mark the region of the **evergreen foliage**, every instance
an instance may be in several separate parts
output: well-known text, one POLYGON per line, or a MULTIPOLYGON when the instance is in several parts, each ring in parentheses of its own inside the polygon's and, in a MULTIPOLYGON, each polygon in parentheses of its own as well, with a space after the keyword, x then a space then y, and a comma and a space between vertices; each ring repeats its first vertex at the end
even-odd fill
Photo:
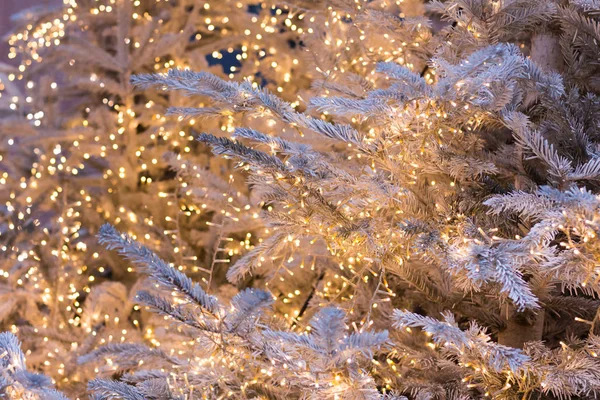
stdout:
MULTIPOLYGON (((121 76, 131 102, 115 94, 126 111, 116 116, 137 124, 137 105, 159 116, 130 135, 133 140, 193 123, 204 133, 184 132, 196 142, 186 150, 143 144, 154 151, 171 151, 163 160, 176 174, 169 191, 156 193, 124 180, 107 186, 114 191, 128 190, 144 204, 164 193, 203 212, 186 226, 202 221, 210 227, 194 245, 182 246, 185 230, 178 225, 171 251, 133 227, 104 215, 113 224, 89 228, 106 250, 98 250, 99 257, 130 268, 143 277, 130 281, 118 278, 93 286, 78 314, 106 313, 104 326, 132 318, 117 307, 105 312, 109 293, 132 293, 128 302, 149 315, 136 335, 120 334, 117 340, 86 341, 71 339, 76 347, 66 352, 73 365, 95 372, 87 381, 88 394, 97 399, 267 398, 272 399, 586 399, 600 396, 599 283, 600 90, 597 79, 600 4, 594 1, 468 0, 387 2, 338 0, 325 2, 297 1, 257 9, 270 10, 261 29, 268 33, 280 14, 288 12, 283 24, 298 35, 296 50, 306 55, 294 65, 308 66, 299 77, 284 71, 282 87, 271 77, 258 78, 269 66, 260 47, 248 48, 259 55, 239 81, 191 64, 163 71, 161 66, 130 71, 121 76), (195 254, 194 265, 180 262, 181 253, 195 254), (243 177, 247 185, 233 186, 234 177, 243 177)), ((16 337, 3 333, 0 345, 6 351, 2 390, 10 396, 59 396, 48 379, 28 372, 16 337)), ((39 248, 39 230, 24 234, 21 221, 17 233, 2 234, 17 249, 24 245, 39 248)), ((189 32, 178 28, 160 35, 171 46, 181 46, 182 57, 190 57, 189 32)), ((118 53, 105 55, 87 53, 101 69, 116 72, 118 53)), ((166 27, 197 15, 195 8, 166 20, 166 27)), ((6 265, 14 269, 31 257, 39 264, 33 253, 24 258, 7 257, 6 265)), ((241 6, 239 31, 256 10, 241 6)), ((55 268, 66 272, 68 256, 60 256, 55 268)), ((226 9, 212 4, 206 9, 222 17, 226 9)), ((23 278, 7 268, 3 274, 9 281, 23 278)), ((138 153, 127 160, 137 166, 146 159, 138 153)), ((6 215, 18 213, 13 194, 6 215)), ((11 322, 23 311, 5 312, 11 322)), ((71 45, 60 43, 57 51, 72 51, 71 45)), ((274 32, 272 40, 292 46, 274 32)), ((115 159, 116 166, 125 165, 127 157, 115 159)), ((118 171, 110 163, 102 173, 118 171)), ((110 197, 117 208, 122 197, 110 197)))

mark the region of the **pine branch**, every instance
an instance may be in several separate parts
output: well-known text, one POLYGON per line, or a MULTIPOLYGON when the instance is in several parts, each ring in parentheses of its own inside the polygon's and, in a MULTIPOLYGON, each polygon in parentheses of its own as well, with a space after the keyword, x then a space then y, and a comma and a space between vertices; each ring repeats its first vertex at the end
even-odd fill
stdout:
POLYGON ((143 246, 137 243, 126 234, 121 235, 111 226, 105 223, 98 234, 99 242, 104 245, 110 250, 116 250, 123 256, 135 264, 141 266, 143 271, 147 273, 155 280, 166 287, 184 294, 188 300, 195 303, 211 314, 218 315, 221 307, 217 299, 213 296, 208 295, 200 286, 185 275, 162 260, 155 254, 143 246))

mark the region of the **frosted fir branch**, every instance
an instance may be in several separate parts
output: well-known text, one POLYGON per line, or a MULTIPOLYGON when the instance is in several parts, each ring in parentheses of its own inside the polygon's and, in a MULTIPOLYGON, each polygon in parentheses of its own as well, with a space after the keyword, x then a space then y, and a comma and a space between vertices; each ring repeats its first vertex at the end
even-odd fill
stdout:
POLYGON ((20 343, 18 339, 14 334, 8 332, 4 332, 0 334, 0 397, 17 398, 13 396, 17 394, 21 396, 20 398, 46 400, 68 400, 66 396, 52 387, 52 379, 45 375, 31 372, 27 370, 25 357, 20 347, 20 343))
POLYGON ((555 13, 556 7, 553 2, 544 0, 537 1, 533 3, 528 1, 515 1, 500 3, 494 7, 475 6, 471 3, 452 1, 450 2, 435 0, 426 5, 429 10, 443 15, 444 19, 455 22, 454 34, 466 41, 470 40, 476 45, 493 42, 509 42, 514 41, 526 31, 531 31, 533 27, 550 21, 555 13), (478 32, 478 37, 474 39, 471 32, 467 31, 466 26, 478 32))
POLYGON ((371 358, 374 350, 388 345, 388 331, 374 332, 370 331, 356 332, 348 335, 346 328, 346 313, 341 309, 334 307, 324 307, 310 320, 311 334, 290 332, 266 330, 264 334, 266 338, 278 341, 284 348, 291 345, 317 353, 328 362, 333 361, 347 364, 347 360, 355 355, 360 354, 367 358, 371 358))
MULTIPOLYGON (((407 103, 408 98, 406 93, 406 89, 399 83, 394 83, 390 87, 381 89, 376 89, 368 93, 368 97, 373 100, 380 100, 387 103, 390 102, 394 103, 403 104, 407 103)), ((395 114, 391 108, 387 107, 382 109, 389 118, 391 115, 392 119, 395 115, 395 114)), ((418 93, 416 96, 419 97, 418 93)))
POLYGON ((403 86, 413 95, 420 94, 418 95, 432 96, 433 92, 430 85, 429 86, 423 77, 407 68, 398 64, 390 62, 379 62, 376 67, 376 71, 385 75, 394 80, 402 82, 403 86))
POLYGON ((525 347, 525 351, 531 357, 533 366, 529 369, 529 379, 533 378, 539 380, 541 388, 540 392, 551 395, 557 398, 596 398, 600 392, 600 363, 597 358, 598 350, 596 336, 591 334, 586 340, 570 340, 566 343, 561 341, 561 349, 553 350, 548 349, 540 342, 530 342, 525 347))
POLYGON ((503 7, 496 12, 493 19, 494 27, 506 35, 514 35, 518 32, 534 29, 531 27, 541 24, 549 22, 556 12, 556 6, 552 1, 541 0, 534 3, 522 0, 503 4, 503 7))
MULTIPOLYGON (((582 50, 587 53, 593 53, 597 46, 597 41, 600 37, 600 32, 598 20, 591 15, 589 9, 587 13, 578 12, 575 7, 562 6, 559 9, 562 20, 563 26, 568 27, 570 26, 575 32, 574 36, 571 43, 576 45, 576 49, 582 50)), ((598 15, 598 10, 594 13, 598 15)))
POLYGON ((179 116, 186 119, 197 118, 197 119, 202 118, 216 117, 222 114, 221 109, 212 107, 197 108, 189 107, 169 107, 165 115, 168 116, 173 116, 171 115, 179 116))
POLYGON ((352 98, 359 98, 363 96, 367 90, 373 89, 370 83, 365 81, 363 77, 349 73, 347 78, 349 82, 342 83, 329 80, 325 77, 317 76, 311 81, 311 90, 317 93, 326 90, 333 94, 334 93, 352 98), (356 85, 352 85, 348 83, 356 83, 356 85))
POLYGON ((548 72, 544 71, 532 61, 528 58, 524 58, 525 73, 528 78, 533 81, 537 89, 542 92, 547 94, 552 99, 555 101, 559 101, 560 97, 566 95, 563 79, 561 75, 553 71, 548 72))
POLYGON ((358 116, 364 119, 381 114, 386 112, 390 112, 389 108, 383 98, 353 99, 338 97, 332 97, 316 97, 311 99, 308 106, 315 108, 319 111, 322 112, 326 111, 333 114, 339 115, 358 116))
POLYGON ((310 321, 311 328, 317 343, 325 349, 327 353, 333 352, 337 347, 339 342, 343 337, 345 333, 345 320, 346 316, 344 311, 340 309, 331 307, 327 307, 320 310, 310 321))
MULTIPOLYGON (((594 260, 597 249, 596 239, 599 226, 594 217, 600 208, 600 200, 593 192, 574 186, 564 192, 549 186, 542 186, 533 195, 536 200, 529 200, 526 208, 512 200, 510 195, 492 198, 490 203, 499 210, 518 211, 526 210, 525 216, 530 218, 534 224, 523 238, 517 241, 517 246, 521 248, 522 258, 526 259, 525 253, 529 251, 539 265, 541 272, 556 279, 560 283, 562 291, 579 291, 591 296, 597 296, 600 292, 600 288, 597 283, 599 278, 594 260), (552 243, 560 233, 570 238, 568 243, 560 244, 566 249, 560 249, 552 243)), ((519 256, 513 249, 514 257, 519 256)), ((517 199, 524 196, 516 194, 517 199)))
POLYGON ((88 390, 97 395, 99 400, 110 400, 114 399, 133 400, 145 400, 144 395, 133 386, 121 382, 104 379, 93 379, 88 384, 88 390))
POLYGON ((351 351, 358 351, 368 358, 372 357, 372 349, 381 347, 389 344, 388 340, 389 336, 387 331, 376 332, 366 331, 353 333, 344 339, 341 350, 346 352, 351 351))
POLYGON ((564 157, 559 156, 553 144, 551 144, 543 137, 539 131, 530 131, 518 136, 517 138, 523 146, 527 148, 538 158, 545 162, 550 168, 549 173, 559 178, 563 178, 568 176, 571 169, 571 162, 564 157))
POLYGON ((227 317, 226 322, 228 332, 236 332, 247 322, 252 323, 254 319, 262 313, 264 309, 272 305, 274 301, 272 295, 268 292, 256 289, 249 288, 240 292, 232 299, 231 303, 233 310, 227 317))
POLYGON ((373 332, 369 331, 356 332, 348 335, 346 331, 346 314, 343 310, 333 307, 324 307, 310 320, 311 333, 307 335, 303 333, 266 331, 265 335, 280 342, 313 351, 336 362, 344 362, 359 353, 367 358, 371 358, 374 350, 388 345, 388 331, 373 332))
POLYGON ((171 266, 161 259, 154 253, 145 247, 136 242, 126 234, 119 234, 113 226, 106 224, 101 227, 98 235, 99 241, 102 244, 109 250, 117 250, 118 253, 137 265, 142 267, 142 271, 148 273, 154 281, 155 280, 166 288, 177 291, 185 295, 188 300, 195 303, 211 314, 217 315, 221 307, 216 297, 207 294, 198 284, 193 282, 190 278, 171 266))
POLYGON ((423 166, 423 172, 429 174, 438 174, 449 175, 458 180, 463 180, 467 179, 480 180, 485 178, 498 172, 498 167, 490 160, 476 156, 470 156, 461 154, 457 154, 448 147, 450 146, 438 145, 435 149, 437 161, 423 166))
POLYGON ((311 350, 315 352, 322 352, 322 349, 312 336, 306 333, 301 333, 281 331, 265 330, 263 333, 266 339, 276 341, 278 341, 282 344, 297 346, 311 350))
POLYGON ((177 172, 179 176, 185 178, 191 188, 189 192, 196 197, 201 198, 203 202, 211 202, 206 207, 213 206, 214 211, 221 208, 223 204, 223 193, 226 193, 236 201, 239 206, 246 206, 252 202, 249 198, 233 188, 230 183, 225 180, 221 177, 210 171, 208 167, 190 163, 177 154, 169 152, 163 156, 170 168, 177 172))
POLYGON ((428 35, 431 28, 431 21, 428 17, 415 16, 404 18, 392 13, 384 11, 379 11, 375 9, 367 9, 358 15, 357 21, 361 24, 373 24, 377 26, 380 26, 388 30, 390 34, 397 36, 401 35, 406 39, 416 37, 413 35, 421 33, 427 35, 428 35))
POLYGON ((428 85, 422 77, 403 67, 392 63, 379 63, 377 69, 398 82, 387 89, 380 89, 369 94, 369 99, 382 96, 401 104, 406 103, 406 98, 433 97, 446 102, 454 99, 474 105, 481 109, 498 112, 508 109, 513 109, 521 100, 525 90, 534 89, 556 99, 564 94, 564 88, 560 76, 554 73, 545 73, 529 60, 525 58, 516 46, 503 43, 481 48, 473 52, 462 62, 454 64, 441 57, 433 58, 432 63, 441 80, 434 86, 428 85))
POLYGON ((207 72, 194 72, 189 70, 171 69, 165 74, 145 74, 133 75, 130 82, 135 86, 146 89, 157 86, 164 90, 179 90, 184 92, 188 95, 199 95, 208 97, 225 102, 235 102, 239 101, 239 84, 223 80, 212 74, 207 72))
POLYGON ((335 140, 340 140, 349 143, 353 143, 360 146, 362 142, 361 134, 355 129, 348 125, 342 124, 335 124, 300 113, 296 112, 291 105, 265 89, 256 88, 246 81, 242 85, 252 97, 256 98, 261 106, 265 107, 272 113, 283 121, 296 127, 303 127, 335 140))
POLYGON ((274 300, 271 294, 262 290, 252 288, 248 288, 243 290, 232 299, 231 304, 235 312, 244 316, 253 315, 257 312, 273 304, 274 300))
POLYGON ((537 309, 541 308, 539 300, 533 293, 527 282, 523 279, 521 272, 509 264, 497 263, 496 274, 495 280, 502 285, 500 292, 502 294, 506 294, 507 297, 512 300, 518 311, 522 311, 526 309, 537 309))
MULTIPOLYGON (((318 328, 319 332, 308 334, 305 341, 297 340, 301 335, 286 331, 274 331, 268 319, 257 320, 263 309, 272 303, 272 295, 252 288, 242 292, 232 300, 232 307, 224 309, 224 322, 229 328, 221 334, 237 336, 242 342, 230 341, 231 349, 237 350, 218 353, 227 361, 222 363, 199 363, 190 368, 185 364, 173 368, 170 373, 153 369, 123 376, 123 382, 110 381, 99 379, 90 382, 89 389, 102 399, 122 398, 127 399, 150 398, 165 398, 172 391, 177 392, 178 385, 184 385, 184 391, 204 385, 212 385, 214 376, 218 376, 221 381, 238 381, 241 366, 251 371, 269 369, 278 363, 286 363, 289 367, 282 369, 282 376, 290 383, 285 387, 293 393, 313 393, 316 383, 333 382, 335 376, 342 374, 345 383, 356 386, 359 390, 373 390, 375 384, 371 377, 368 383, 356 376, 354 364, 347 361, 355 357, 370 358, 373 352, 387 343, 387 332, 368 332, 346 335, 345 315, 343 311, 327 307, 319 313, 319 320, 310 325, 318 328), (314 362, 319 372, 306 369, 306 362, 314 362), (328 334, 341 340, 334 341, 320 337, 328 334), (327 316, 335 316, 330 321, 327 316)), ((279 385, 272 385, 269 377, 254 379, 258 386, 266 385, 276 390, 279 385)), ((141 351, 140 355, 146 365, 150 366, 151 361, 141 351)), ((244 385, 241 393, 249 394, 249 389, 244 385)), ((136 357, 137 349, 133 349, 132 357, 136 357)), ((283 394, 278 392, 277 399, 282 398, 283 394)), ((231 388, 224 388, 228 393, 231 388)))
POLYGON ((451 250, 449 260, 449 270, 454 274, 466 273, 469 284, 473 284, 475 289, 480 289, 482 285, 492 282, 500 284, 500 292, 506 295, 515 305, 519 310, 540 308, 539 301, 523 277, 519 269, 527 263, 533 262, 529 248, 524 249, 519 242, 504 242, 493 244, 480 244, 473 242, 464 246, 458 246, 451 250))
POLYGON ((243 138, 268 145, 271 149, 287 154, 293 154, 297 155, 299 154, 306 155, 313 152, 310 145, 294 143, 278 137, 267 135, 253 129, 245 128, 235 128, 232 138, 243 138))
MULTIPOLYGON (((598 206, 600 200, 592 191, 583 187, 571 186, 568 190, 562 191, 550 186, 541 186, 536 193, 540 196, 545 197, 557 203, 562 207, 573 212, 577 212, 577 206, 593 209, 598 206)), ((553 209, 548 211, 552 213, 553 209)))
MULTIPOLYGON (((527 235, 529 239, 535 242, 558 231, 560 226, 564 229, 571 229, 572 221, 578 221, 577 214, 586 209, 593 213, 599 205, 599 200, 593 193, 583 188, 573 187, 565 191, 561 191, 549 186, 542 186, 534 193, 513 192, 508 194, 490 197, 483 203, 491 208, 490 212, 496 214, 504 212, 512 212, 517 213, 536 222, 527 235)), ((550 241, 543 241, 548 245, 550 241)))
POLYGON ((239 283, 246 275, 251 273, 257 268, 262 266, 262 260, 267 260, 273 255, 278 253, 286 244, 284 240, 287 235, 283 230, 279 230, 255 247, 234 263, 227 271, 227 280, 232 283, 239 283))
MULTIPOLYGON (((347 125, 340 124, 336 125, 296 112, 291 105, 264 89, 256 87, 249 81, 245 81, 241 84, 225 81, 209 73, 203 72, 198 73, 186 70, 170 70, 167 74, 159 74, 139 75, 132 77, 132 83, 143 88, 158 86, 165 90, 181 90, 190 95, 201 95, 209 97, 223 109, 227 109, 233 112, 246 112, 253 111, 260 113, 267 110, 285 122, 297 127, 303 127, 335 140, 340 140, 358 145, 362 144, 362 138, 357 130, 347 125)), ((184 109, 171 109, 170 112, 185 117, 196 113, 188 107, 184 109)), ((203 114, 216 112, 217 108, 212 108, 207 111, 199 109, 198 113, 203 114)))
POLYGON ((581 7, 584 11, 588 12, 592 12, 600 10, 600 0, 573 0, 573 2, 571 2, 579 7, 581 7))
POLYGON ((114 357, 119 365, 124 368, 133 367, 137 366, 140 360, 156 359, 160 359, 176 365, 181 361, 170 356, 161 350, 156 348, 150 348, 141 344, 120 343, 118 344, 108 344, 78 358, 78 363, 83 364, 97 361, 109 357, 114 357))
POLYGON ((471 53, 463 60, 457 64, 453 64, 444 58, 440 57, 434 57, 431 62, 437 73, 444 77, 439 84, 445 84, 457 81, 473 83, 476 79, 483 82, 488 81, 500 81, 509 78, 513 79, 522 75, 522 70, 521 70, 523 57, 520 51, 515 45, 503 43, 480 48, 471 53))
POLYGON ((583 164, 578 165, 572 172, 567 175, 569 179, 573 181, 580 180, 595 180, 600 179, 600 158, 593 158, 583 164))
POLYGON ((442 77, 435 88, 438 95, 442 95, 447 99, 449 95, 460 95, 463 100, 482 108, 497 111, 514 110, 521 102, 526 91, 532 91, 543 94, 556 101, 565 94, 562 78, 554 72, 546 73, 525 57, 515 45, 500 43, 482 48, 472 53, 464 60, 458 64, 453 64, 440 56, 432 60, 438 74, 442 77))
POLYGON ((35 392, 36 391, 44 391, 50 389, 52 383, 52 379, 46 375, 35 373, 30 372, 26 370, 19 370, 14 373, 15 380, 18 382, 27 390, 35 392))
POLYGON ((327 137, 333 139, 349 143, 356 144, 359 148, 363 147, 363 136, 356 130, 348 125, 340 124, 334 124, 302 114, 294 114, 285 120, 293 125, 307 128, 327 137))
POLYGON ((160 379, 149 379, 142 382, 137 385, 136 388, 139 392, 143 394, 146 399, 153 399, 164 398, 169 399, 174 398, 170 388, 168 380, 159 378, 160 379))
POLYGON ((160 314, 164 316, 169 317, 181 323, 196 329, 212 333, 216 333, 221 331, 221 329, 217 322, 204 318, 200 318, 190 310, 179 305, 174 305, 166 299, 146 291, 143 290, 138 292, 136 296, 137 300, 153 309, 160 314))
POLYGON ((431 334, 437 344, 444 344, 448 342, 458 347, 466 347, 469 343, 467 336, 463 331, 458 328, 451 313, 443 314, 445 321, 443 322, 436 319, 409 312, 395 309, 393 313, 393 319, 392 323, 395 328, 400 329, 408 327, 418 327, 431 334))
POLYGON ((36 393, 39 397, 40 400, 69 400, 69 398, 61 392, 55 389, 52 389, 46 388, 36 393))
POLYGON ((393 324, 395 328, 418 327, 431 334, 435 343, 453 351, 461 359, 468 360, 469 354, 463 354, 467 351, 477 357, 488 368, 497 372, 502 372, 508 369, 514 373, 523 372, 531 359, 523 351, 491 342, 489 337, 474 323, 467 332, 462 331, 457 325, 452 314, 448 313, 443 314, 445 321, 443 322, 433 318, 420 315, 406 311, 394 310, 393 317, 393 324))
POLYGON ((425 296, 430 301, 437 303, 444 303, 447 299, 449 294, 447 289, 440 285, 425 271, 418 269, 412 268, 401 260, 398 260, 388 267, 390 271, 396 271, 399 276, 406 282, 425 296))
POLYGON ((148 380, 163 379, 166 381, 169 375, 170 374, 162 370, 140 370, 133 372, 124 374, 121 379, 125 382, 131 384, 136 384, 148 380))
POLYGON ((248 97, 255 99, 258 105, 264 107, 277 117, 286 122, 290 122, 290 120, 295 115, 299 115, 291 105, 291 104, 285 101, 276 95, 271 93, 265 88, 261 88, 252 84, 252 83, 247 80, 240 85, 246 92, 248 97))
POLYGON ((498 168, 491 162, 486 160, 482 160, 472 157, 466 157, 458 155, 460 156, 452 156, 448 161, 448 174, 456 179, 463 179, 466 177, 476 180, 493 174, 498 172, 498 168))
POLYGON ((529 120, 524 114, 517 112, 508 112, 503 114, 503 121, 507 127, 513 131, 515 138, 521 147, 535 158, 542 160, 549 168, 549 172, 553 177, 565 180, 572 170, 571 162, 567 159, 559 155, 554 146, 545 139, 539 131, 531 129, 529 120))
POLYGON ((595 262, 590 259, 590 253, 595 253, 594 248, 590 249, 585 246, 577 246, 581 248, 574 248, 555 253, 552 257, 546 257, 546 261, 542 265, 549 275, 555 278, 557 282, 560 282, 560 289, 562 293, 579 293, 592 298, 597 298, 600 293, 600 275, 597 270, 595 262))
POLYGON ((515 213, 527 218, 536 218, 542 215, 550 208, 554 207, 556 203, 550 199, 538 195, 533 193, 528 193, 521 191, 514 191, 507 194, 493 196, 484 201, 483 204, 490 207, 489 214, 498 215, 505 212, 515 213))
POLYGON ((259 398, 272 399, 274 400, 277 399, 283 398, 287 395, 280 389, 271 384, 256 382, 258 383, 250 383, 247 387, 247 393, 254 396, 259 396, 259 398))
POLYGON ((287 172, 287 169, 283 162, 276 157, 243 145, 227 138, 221 137, 217 137, 213 135, 202 133, 197 138, 198 141, 209 145, 213 148, 213 152, 218 155, 223 155, 237 159, 255 168, 271 170, 275 172, 287 172))
POLYGON ((89 64, 98 68, 102 68, 113 72, 121 73, 127 69, 127 66, 123 65, 117 58, 104 49, 96 46, 90 46, 89 43, 81 39, 76 39, 77 43, 66 45, 62 45, 57 48, 62 57, 76 59, 83 63, 89 64))
POLYGON ((8 332, 0 333, 0 365, 4 368, 9 368, 17 370, 22 370, 26 369, 25 357, 20 348, 20 343, 18 339, 14 334, 8 332))

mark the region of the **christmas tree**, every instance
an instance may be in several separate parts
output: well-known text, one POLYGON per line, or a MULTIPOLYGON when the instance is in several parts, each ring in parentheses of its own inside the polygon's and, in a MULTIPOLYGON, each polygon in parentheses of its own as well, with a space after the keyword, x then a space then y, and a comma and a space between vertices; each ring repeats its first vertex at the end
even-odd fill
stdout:
MULTIPOLYGON (((180 116, 180 125, 189 120, 226 121, 219 129, 208 127, 195 138, 230 163, 250 184, 246 195, 229 189, 195 161, 186 163, 201 147, 169 157, 183 187, 202 207, 222 212, 211 237, 221 256, 198 261, 199 267, 210 271, 204 280, 193 278, 194 271, 168 263, 178 255, 152 252, 153 242, 139 243, 134 235, 105 224, 97 235, 107 258, 113 250, 148 279, 134 301, 165 319, 154 324, 165 333, 145 344, 133 337, 78 353, 78 365, 95 365, 99 375, 87 385, 93 397, 111 399, 182 398, 513 399, 594 399, 600 392, 598 317, 600 291, 597 248, 600 162, 598 158, 600 107, 597 78, 600 3, 592 1, 448 1, 402 3, 339 1, 322 4, 298 1, 286 6, 301 13, 306 24, 300 36, 312 89, 289 96, 282 86, 262 88, 257 79, 229 80, 204 70, 174 68, 165 73, 135 74, 130 81, 148 96, 164 96, 168 114, 180 116), (233 242, 236 226, 247 235, 234 246, 221 247, 224 237, 233 242), (226 284, 213 273, 217 261, 227 265, 226 284), (182 94, 197 104, 181 106, 175 100, 182 94)), ((5 367, 4 386, 12 396, 59 396, 46 379, 27 371, 15 337, 8 334, 0 338, 5 367)))
MULTIPOLYGON (((9 38, 10 58, 19 60, 18 68, 2 67, 2 112, 0 120, 1 149, 0 158, 2 196, 0 239, 2 249, 0 287, 0 325, 19 335, 30 367, 48 374, 62 388, 72 396, 83 396, 87 381, 99 372, 94 364, 79 365, 76 358, 103 344, 129 340, 155 344, 154 320, 159 320, 158 332, 166 332, 161 319, 140 309, 134 296, 142 283, 132 267, 124 264, 97 245, 96 233, 107 220, 166 255, 176 254, 172 265, 207 283, 220 272, 223 252, 239 252, 239 241, 222 249, 223 242, 238 236, 244 239, 254 226, 233 226, 227 231, 214 228, 222 222, 220 212, 228 203, 223 193, 232 191, 234 198, 246 198, 247 186, 222 161, 197 148, 191 130, 197 126, 218 131, 227 121, 187 121, 185 126, 165 114, 167 105, 198 106, 197 101, 186 96, 140 93, 129 82, 131 74, 165 70, 173 66, 210 70, 224 77, 259 79, 273 89, 284 88, 293 94, 309 84, 300 72, 293 83, 289 78, 294 69, 303 66, 297 42, 301 21, 296 14, 267 4, 227 1, 212 5, 203 1, 68 1, 61 7, 32 9, 14 17, 19 27, 9 38), (205 180, 192 191, 184 187, 185 168, 201 164, 205 180), (211 206, 202 208, 196 197, 215 197, 211 206), (258 62, 277 57, 279 64, 258 62), (213 268, 203 268, 197 260, 209 265, 214 258, 213 268), (188 154, 184 161, 178 160, 178 154, 188 154)), ((233 291, 226 286, 219 289, 225 293, 233 291)))

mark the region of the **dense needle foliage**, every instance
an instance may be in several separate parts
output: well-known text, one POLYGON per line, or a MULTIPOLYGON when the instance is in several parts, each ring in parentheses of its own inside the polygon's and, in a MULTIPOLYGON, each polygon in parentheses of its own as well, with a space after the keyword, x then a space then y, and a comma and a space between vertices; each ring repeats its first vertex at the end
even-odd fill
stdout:
MULTIPOLYGON (((165 7, 173 13, 157 22, 166 31, 146 29, 148 64, 135 49, 144 47, 119 29, 146 15, 133 11, 141 1, 115 0, 117 37, 103 56, 86 53, 98 82, 123 86, 100 102, 111 110, 116 125, 101 127, 100 103, 72 100, 80 114, 65 105, 55 107, 58 118, 76 122, 112 140, 81 159, 71 157, 81 145, 71 141, 68 154, 61 155, 70 123, 51 124, 33 112, 22 135, 8 141, 36 150, 24 160, 9 148, 0 161, 13 169, 2 178, 7 190, 5 242, 6 298, 16 303, 0 316, 22 338, 29 359, 43 356, 29 368, 44 370, 50 359, 60 358, 62 372, 49 378, 29 372, 15 335, 0 336, 4 370, 0 387, 10 398, 61 398, 53 383, 72 393, 75 382, 87 384, 88 394, 99 399, 287 398, 392 399, 587 399, 600 395, 600 342, 597 324, 600 289, 600 191, 599 5, 596 1, 506 0, 277 2, 251 5, 240 2, 149 2, 148 7, 165 7), (60 208, 30 195, 28 191, 50 181, 51 198, 73 201, 63 180, 53 189, 62 172, 100 171, 105 192, 72 192, 90 199, 60 208), (239 31, 239 66, 217 63, 231 73, 226 76, 197 61, 220 54, 221 40, 230 40, 239 31), (88 255, 99 269, 129 268, 132 278, 117 274, 95 284, 88 255), (44 350, 51 329, 72 348, 44 350), (220 38, 192 56, 208 32, 195 32, 202 25, 220 38), (47 148, 25 140, 38 132, 53 132, 47 148), (60 310, 73 334, 47 325, 60 310), (64 366, 88 372, 72 381, 64 366), (45 225, 34 218, 43 209, 53 222, 45 225), (38 275, 50 266, 64 277, 38 275), (55 252, 52 264, 43 257, 45 247, 55 252), (259 34, 245 28, 260 18, 259 34), (125 215, 106 212, 106 201, 125 215), (26 296, 24 306, 17 302, 16 291, 26 296), (151 190, 158 180, 169 189, 151 190), (119 65, 119 54, 132 60, 119 65)), ((54 43, 55 53, 24 52, 40 65, 90 39, 80 29, 71 41, 54 43)), ((11 115, 2 127, 20 126, 11 115)), ((90 15, 110 12, 94 5, 90 15)))

